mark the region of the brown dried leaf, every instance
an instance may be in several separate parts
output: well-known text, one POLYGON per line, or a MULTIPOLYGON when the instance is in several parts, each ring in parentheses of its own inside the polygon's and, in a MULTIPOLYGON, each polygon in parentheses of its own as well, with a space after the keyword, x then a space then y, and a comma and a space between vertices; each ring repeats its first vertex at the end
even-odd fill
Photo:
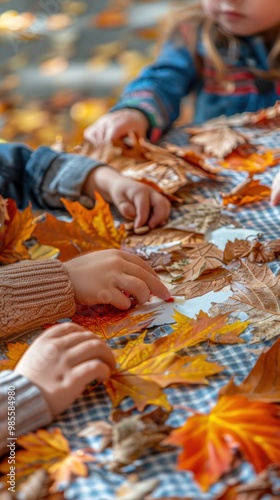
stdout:
POLYGON ((39 469, 34 472, 19 486, 17 494, 14 499, 27 500, 63 500, 65 497, 62 491, 55 493, 50 493, 49 490, 52 486, 53 482, 44 469, 39 469))
POLYGON ((280 239, 265 242, 261 242, 258 240, 248 241, 250 240, 243 240, 235 239, 234 242, 228 241, 224 250, 223 259, 225 263, 229 263, 231 261, 235 259, 243 258, 247 258, 253 262, 263 263, 272 261, 277 258, 280 254, 280 239))
POLYGON ((244 484, 239 484, 227 487, 225 491, 214 500, 260 500, 264 498, 264 495, 270 494, 269 499, 272 500, 279 498, 279 494, 273 495, 273 487, 275 482, 280 479, 280 468, 279 464, 272 464, 263 471, 256 476, 253 480, 248 483, 244 484))
POLYGON ((168 194, 173 194, 181 187, 187 184, 186 172, 174 160, 174 164, 163 164, 157 161, 151 161, 143 163, 128 166, 122 169, 122 174, 137 180, 147 179, 159 186, 163 193, 168 194))
POLYGON ((205 156, 191 149, 182 147, 178 147, 177 145, 167 143, 165 146, 167 149, 175 154, 180 158, 184 159, 187 162, 194 166, 199 167, 203 170, 210 173, 215 174, 219 173, 222 167, 214 165, 209 162, 205 156))
POLYGON ((174 287, 171 292, 173 296, 184 295, 186 300, 201 296, 207 293, 212 291, 216 292, 221 290, 228 285, 227 279, 230 275, 230 272, 225 269, 221 268, 215 268, 217 269, 208 270, 202 273, 196 280, 192 281, 182 281, 174 287))
POLYGON ((280 403, 280 337, 276 342, 267 352, 263 352, 258 359, 255 365, 246 378, 242 383, 236 386, 232 378, 227 385, 222 388, 219 394, 230 396, 238 394, 244 396, 248 399, 269 402, 280 403))
MULTIPOLYGON (((178 243, 178 248, 181 249, 180 245, 182 242, 189 243, 199 241, 203 241, 203 237, 200 235, 192 233, 194 232, 188 234, 186 231, 175 230, 175 229, 156 228, 143 235, 130 234, 125 241, 124 244, 128 246, 134 247, 140 243, 144 246, 156 246, 174 242, 178 243)), ((170 251, 170 249, 166 248, 165 247, 165 251, 170 251)), ((172 250, 174 250, 173 246, 172 250)))
POLYGON ((251 330, 253 337, 253 342, 259 342, 263 340, 270 340, 279 335, 280 327, 280 317, 274 316, 267 317, 264 314, 264 319, 262 322, 261 320, 256 323, 252 325, 251 330))
POLYGON ((116 497, 125 500, 145 500, 147 494, 152 493, 159 483, 159 479, 148 479, 138 482, 129 481, 125 483, 117 489, 116 493, 116 497))
POLYGON ((171 433, 172 427, 165 425, 165 421, 169 418, 169 412, 158 408, 147 413, 141 414, 132 414, 132 410, 127 412, 119 410, 115 410, 112 414, 113 424, 109 424, 102 421, 92 422, 79 432, 79 436, 95 436, 100 435, 103 437, 102 444, 102 449, 111 445, 113 449, 113 458, 108 464, 110 470, 118 472, 125 466, 130 464, 147 452, 148 448, 154 448, 161 451, 165 451, 171 448, 159 444, 171 433))
POLYGON ((204 153, 214 156, 218 158, 223 158, 234 150, 237 146, 246 142, 246 137, 242 134, 231 128, 227 126, 218 126, 215 128, 211 128, 208 124, 206 127, 196 128, 188 128, 187 131, 194 136, 190 138, 190 142, 202 147, 204 153))
POLYGON ((222 207, 216 203, 209 203, 209 201, 204 203, 184 204, 177 209, 173 209, 172 212, 174 219, 169 221, 165 228, 172 228, 191 232, 192 231, 201 234, 205 234, 209 231, 225 225, 231 224, 231 220, 222 214, 222 207))
MULTIPOLYGON (((237 311, 242 311, 248 314, 250 322, 258 327, 263 326, 262 338, 273 338, 273 329, 269 337, 266 330, 268 322, 280 322, 280 278, 274 275, 270 269, 264 264, 260 265, 244 258, 240 263, 238 269, 231 271, 231 277, 227 278, 234 295, 221 304, 215 304, 210 308, 210 313, 215 315, 222 311, 223 313, 228 312, 234 313, 237 311)), ((255 331, 253 331, 255 341, 261 339, 255 335, 255 331)))
POLYGON ((191 245, 187 244, 187 248, 185 251, 185 257, 189 263, 180 265, 180 279, 183 279, 185 281, 193 281, 197 279, 205 270, 214 269, 222 266, 222 251, 218 249, 216 245, 207 242, 203 243, 195 244, 191 245))
POLYGON ((203 157, 189 150, 184 150, 175 146, 170 146, 164 147, 152 144, 147 141, 143 138, 137 138, 133 133, 127 139, 116 141, 112 144, 99 146, 96 150, 91 144, 87 143, 77 150, 80 154, 84 154, 98 160, 107 162, 112 166, 122 172, 122 174, 140 181, 151 182, 155 185, 165 194, 170 196, 180 188, 188 183, 187 174, 217 179, 215 173, 221 169, 208 164, 204 161, 203 157))

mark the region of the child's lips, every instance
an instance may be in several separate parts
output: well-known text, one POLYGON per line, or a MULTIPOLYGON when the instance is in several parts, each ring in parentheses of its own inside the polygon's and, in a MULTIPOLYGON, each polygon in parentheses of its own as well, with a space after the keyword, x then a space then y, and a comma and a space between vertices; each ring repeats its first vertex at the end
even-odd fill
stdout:
POLYGON ((220 11, 220 15, 228 20, 239 20, 245 17, 244 15, 238 12, 229 10, 227 11, 220 11))

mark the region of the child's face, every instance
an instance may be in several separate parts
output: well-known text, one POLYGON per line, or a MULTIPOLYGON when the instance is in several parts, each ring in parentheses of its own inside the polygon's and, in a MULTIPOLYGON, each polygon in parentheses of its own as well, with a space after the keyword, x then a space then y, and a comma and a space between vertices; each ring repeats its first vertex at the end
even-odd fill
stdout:
POLYGON ((202 3, 205 13, 217 21, 219 25, 234 35, 242 36, 246 36, 264 32, 276 26, 280 23, 280 0, 202 0, 202 3))

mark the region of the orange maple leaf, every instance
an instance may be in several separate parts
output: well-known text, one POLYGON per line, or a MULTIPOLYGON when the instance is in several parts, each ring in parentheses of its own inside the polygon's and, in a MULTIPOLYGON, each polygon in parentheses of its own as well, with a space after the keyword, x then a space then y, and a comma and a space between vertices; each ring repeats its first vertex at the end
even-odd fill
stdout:
POLYGON ((70 222, 60 221, 48 213, 45 217, 45 221, 37 223, 34 235, 40 243, 57 247, 60 251, 59 259, 65 261, 87 252, 119 247, 126 234, 123 225, 116 229, 114 223, 112 215, 110 211, 109 204, 105 202, 99 194, 95 193, 97 201, 94 208, 90 210, 86 209, 78 202, 71 202, 66 200, 62 200, 66 208, 74 219, 70 222))
POLYGON ((8 358, 9 359, 1 359, 0 362, 0 371, 6 370, 10 370, 14 369, 20 359, 28 348, 30 346, 26 343, 16 342, 11 342, 6 344, 7 351, 5 353, 8 358))
MULTIPOLYGON (((30 258, 27 247, 25 247, 23 243, 30 238, 34 230, 33 217, 30 206, 21 212, 17 208, 16 203, 12 200, 8 198, 4 212, 2 209, 2 219, 4 219, 4 223, 0 224, 0 263, 9 264, 25 259, 29 259, 30 258)), ((1 196, 2 201, 6 201, 2 198, 1 196)))
POLYGON ((81 228, 87 233, 95 237, 97 236, 103 239, 108 244, 107 248, 118 248, 126 236, 126 232, 123 223, 116 229, 112 214, 110 210, 110 206, 102 197, 99 193, 95 191, 94 194, 96 202, 93 209, 89 210, 84 207, 78 202, 72 202, 66 199, 62 199, 63 204, 74 220, 76 220, 81 228))
POLYGON ((272 151, 267 151, 262 154, 258 153, 254 153, 246 157, 240 155, 234 152, 227 156, 225 160, 221 163, 224 168, 238 171, 247 171, 251 173, 261 173, 265 171, 270 167, 274 166, 278 162, 276 162, 272 151))
POLYGON ((280 451, 279 442, 280 438, 279 411, 273 404, 249 400, 241 396, 224 396, 219 399, 217 404, 208 415, 198 414, 189 418, 182 427, 174 431, 166 441, 169 444, 176 444, 184 449, 179 455, 178 466, 179 470, 189 470, 193 472, 196 480, 205 491, 224 474, 230 470, 236 446, 253 466, 258 473, 272 463, 280 463, 280 451))
POLYGON ((132 315, 133 309, 121 311, 110 305, 97 305, 95 306, 78 306, 76 313, 71 318, 72 321, 91 331, 103 339, 108 339, 136 333, 145 328, 149 325, 155 316, 155 312, 149 312, 145 314, 132 315))
POLYGON ((224 368, 217 364, 208 362, 205 355, 199 355, 191 357, 187 356, 180 356, 176 353, 185 347, 186 341, 180 330, 172 333, 150 344, 144 343, 146 332, 138 336, 138 338, 129 342, 123 349, 113 350, 116 360, 117 369, 111 376, 110 380, 104 384, 115 408, 127 395, 131 397, 140 411, 144 409, 146 405, 153 404, 164 408, 170 410, 170 405, 164 393, 160 389, 176 383, 187 384, 195 384, 208 383, 206 377, 218 373, 224 369, 224 368))
POLYGON ((270 196, 271 191, 270 187, 260 184, 260 180, 249 179, 245 181, 247 182, 241 184, 241 187, 234 188, 228 195, 223 195, 223 205, 233 204, 239 206, 255 202, 261 201, 266 198, 270 196))
MULTIPOLYGON (((68 442, 61 432, 59 428, 56 428, 51 431, 41 430, 17 438, 17 444, 25 449, 16 452, 17 462, 17 480, 23 480, 38 469, 46 469, 54 481, 51 491, 55 491, 59 483, 64 482, 69 483, 73 476, 79 476, 86 477, 89 472, 84 462, 91 462, 96 461, 94 457, 85 453, 81 450, 71 451, 68 442)), ((0 464, 0 470, 3 474, 10 472, 10 466, 6 457, 0 464)))

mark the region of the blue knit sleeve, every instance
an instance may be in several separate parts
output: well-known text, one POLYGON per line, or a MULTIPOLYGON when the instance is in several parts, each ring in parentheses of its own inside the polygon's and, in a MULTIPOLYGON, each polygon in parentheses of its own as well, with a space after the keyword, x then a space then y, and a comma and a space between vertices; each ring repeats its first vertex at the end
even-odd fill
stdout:
POLYGON ((5 198, 13 198, 17 203, 19 208, 25 208, 31 201, 33 208, 64 208, 59 198, 64 197, 74 200, 78 200, 82 194, 83 185, 87 177, 92 170, 98 166, 104 165, 104 162, 100 162, 84 156, 66 153, 59 153, 48 147, 40 147, 36 151, 22 144, 13 144, 5 143, 0 145, 0 194, 5 198))

